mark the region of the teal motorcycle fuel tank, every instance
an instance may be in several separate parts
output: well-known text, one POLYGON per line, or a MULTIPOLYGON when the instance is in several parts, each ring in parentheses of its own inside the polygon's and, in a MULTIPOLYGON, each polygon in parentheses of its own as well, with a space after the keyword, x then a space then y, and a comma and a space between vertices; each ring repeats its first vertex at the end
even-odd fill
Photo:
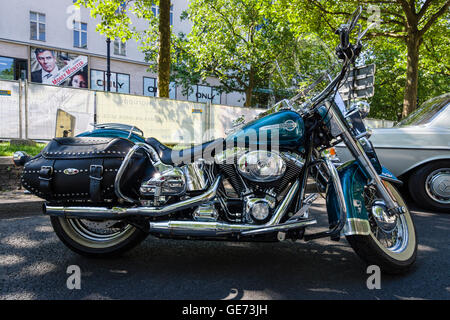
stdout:
POLYGON ((233 133, 226 138, 227 147, 231 144, 240 146, 264 148, 268 145, 271 146, 275 146, 280 149, 296 150, 300 150, 304 147, 305 135, 305 125, 301 116, 296 112, 288 110, 283 110, 255 120, 247 124, 239 130, 233 133))

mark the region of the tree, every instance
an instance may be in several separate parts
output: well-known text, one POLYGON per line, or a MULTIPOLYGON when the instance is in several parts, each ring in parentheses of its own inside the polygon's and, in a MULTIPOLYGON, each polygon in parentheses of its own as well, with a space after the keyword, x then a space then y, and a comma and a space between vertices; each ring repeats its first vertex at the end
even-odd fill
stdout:
MULTIPOLYGON (((441 33, 448 34, 448 9, 450 4, 450 0, 393 0, 381 1, 363 0, 359 1, 353 0, 327 0, 323 1, 313 0, 306 4, 303 0, 293 1, 293 8, 299 2, 303 8, 307 7, 314 12, 308 15, 313 18, 312 24, 321 22, 334 31, 342 21, 343 17, 347 16, 359 5, 363 4, 368 9, 362 17, 363 21, 370 19, 374 12, 379 12, 381 17, 381 23, 379 27, 368 34, 368 38, 381 37, 385 40, 389 39, 394 40, 383 49, 387 49, 392 42, 396 46, 399 40, 406 49, 406 75, 404 88, 402 117, 405 117, 417 108, 418 86, 421 46, 427 42, 428 35, 436 25, 445 25, 441 33), (443 19, 446 15, 447 19, 443 19)), ((448 58, 448 46, 441 46, 447 53, 448 58)), ((434 53, 429 51, 428 56, 438 53, 434 49, 434 53)), ((445 71, 448 75, 448 64, 445 71)), ((293 11, 294 15, 300 11, 293 11)))
POLYGON ((123 41, 134 39, 141 44, 140 49, 146 53, 146 57, 157 58, 152 60, 147 60, 152 63, 150 69, 157 69, 158 75, 158 89, 160 97, 169 97, 170 74, 171 62, 171 39, 170 16, 171 0, 78 0, 77 4, 82 5, 90 9, 91 16, 95 18, 100 17, 101 21, 96 30, 108 37, 112 39, 120 39, 123 41), (148 28, 145 30, 140 30, 133 26, 130 16, 134 16, 138 19, 145 19, 148 23, 148 28), (159 16, 155 16, 153 10, 155 5, 159 5, 159 16), (154 56, 155 49, 157 49, 157 57, 154 56), (157 64, 153 63, 157 60, 157 64))
POLYGON ((239 91, 245 93, 245 106, 249 107, 255 104, 255 88, 267 88, 268 82, 268 77, 273 70, 274 62, 284 49, 286 43, 293 40, 293 35, 288 26, 287 21, 274 19, 274 12, 281 7, 277 1, 263 0, 193 0, 184 18, 190 19, 193 25, 182 50, 186 70, 190 71, 192 78, 205 80, 209 77, 213 77, 219 80, 220 84, 217 89, 222 92, 230 92, 239 91))

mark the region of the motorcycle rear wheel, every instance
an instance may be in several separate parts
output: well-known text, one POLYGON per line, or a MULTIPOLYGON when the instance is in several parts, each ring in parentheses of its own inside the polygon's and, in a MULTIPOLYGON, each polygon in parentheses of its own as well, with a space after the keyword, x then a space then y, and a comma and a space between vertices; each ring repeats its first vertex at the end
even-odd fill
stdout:
MULTIPOLYGON (((415 226, 409 210, 401 196, 392 184, 386 182, 386 185, 394 196, 399 205, 406 207, 406 212, 396 216, 396 223, 394 231, 386 232, 376 224, 375 219, 369 209, 369 220, 371 227, 370 235, 351 235, 346 237, 349 243, 359 257, 369 265, 375 265, 379 266, 382 272, 393 274, 405 273, 409 270, 416 260, 418 243, 415 226)), ((372 204, 368 206, 370 208, 372 204)))
POLYGON ((118 256, 131 249, 140 243, 146 238, 147 234, 141 230, 125 222, 108 220, 98 221, 82 219, 73 219, 61 217, 57 217, 51 216, 51 222, 54 230, 60 240, 70 249, 78 254, 92 258, 105 258, 118 256))

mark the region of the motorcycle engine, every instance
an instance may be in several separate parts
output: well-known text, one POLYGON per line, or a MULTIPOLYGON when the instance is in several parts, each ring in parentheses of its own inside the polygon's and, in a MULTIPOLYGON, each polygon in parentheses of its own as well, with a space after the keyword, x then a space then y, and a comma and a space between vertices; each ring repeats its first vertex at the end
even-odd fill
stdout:
POLYGON ((280 153, 273 151, 256 150, 258 151, 247 151, 233 157, 238 160, 232 164, 228 162, 220 164, 220 167, 237 194, 243 196, 243 213, 242 217, 243 221, 249 223, 262 224, 267 222, 271 217, 277 207, 277 203, 281 198, 288 185, 300 175, 305 161, 298 155, 286 152, 280 153))

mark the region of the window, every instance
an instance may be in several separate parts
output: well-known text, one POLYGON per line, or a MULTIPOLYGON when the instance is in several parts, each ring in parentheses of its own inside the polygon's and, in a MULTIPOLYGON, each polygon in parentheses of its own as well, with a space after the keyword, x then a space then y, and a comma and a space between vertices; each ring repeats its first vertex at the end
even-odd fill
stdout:
POLYGON ((34 12, 30 12, 30 39, 33 40, 45 41, 45 14, 38 13, 34 12))
POLYGON ((119 39, 115 39, 114 42, 114 53, 115 55, 119 55, 126 56, 126 42, 123 42, 119 39))
MULTIPOLYGON (((143 77, 144 83, 144 96, 148 96, 157 97, 157 78, 143 77)), ((169 89, 169 99, 176 99, 176 85, 174 82, 170 82, 169 89)))
POLYGON ((74 41, 73 43, 74 47, 83 48, 87 48, 87 24, 85 23, 73 21, 73 29, 74 41))
POLYGON ((0 79, 5 80, 16 80, 21 79, 23 80, 27 78, 27 60, 4 57, 0 56, 0 79))
MULTIPOLYGON (((111 72, 111 92, 130 93, 130 77, 128 74, 124 74, 111 72)), ((91 89, 96 90, 105 91, 107 90, 106 81, 107 78, 106 71, 103 71, 91 69, 91 89)))
POLYGON ((220 100, 221 96, 219 92, 216 91, 214 87, 199 85, 195 85, 190 88, 194 91, 192 93, 188 95, 188 99, 189 101, 200 102, 208 102, 208 101, 214 104, 220 104, 220 100))
MULTIPOLYGON (((159 6, 155 5, 152 5, 152 11, 155 16, 159 16, 159 6)), ((170 24, 172 27, 173 23, 173 5, 171 5, 170 10, 170 24)))

